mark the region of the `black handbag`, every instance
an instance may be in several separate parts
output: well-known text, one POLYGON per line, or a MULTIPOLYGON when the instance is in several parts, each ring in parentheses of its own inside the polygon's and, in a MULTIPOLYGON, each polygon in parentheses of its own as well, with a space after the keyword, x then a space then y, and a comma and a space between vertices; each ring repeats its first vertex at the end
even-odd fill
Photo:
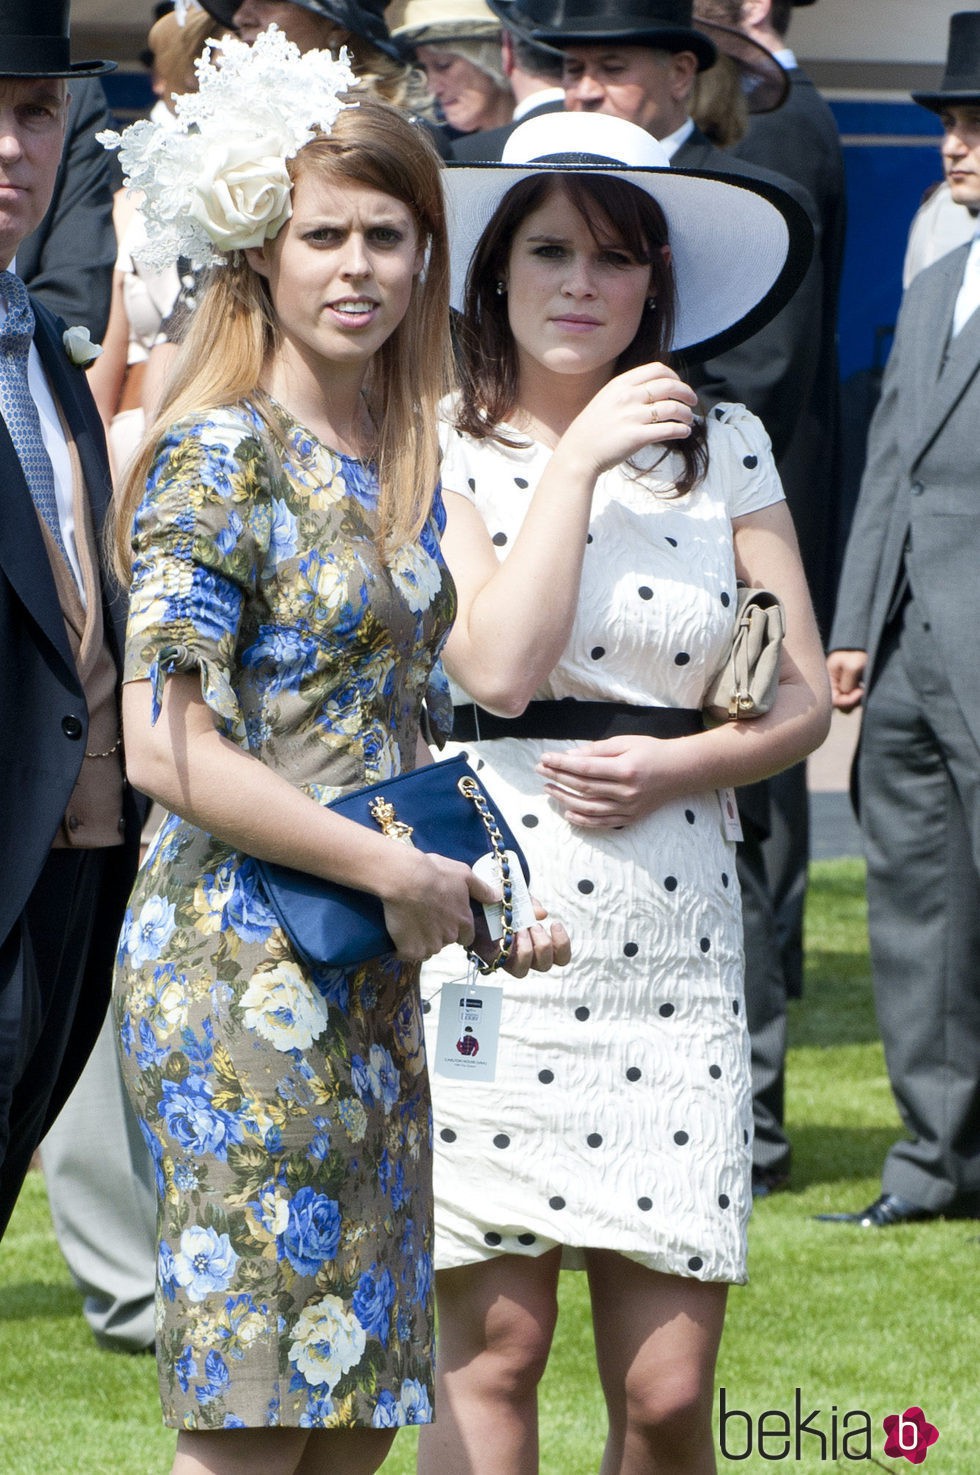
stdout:
MULTIPOLYGON (((494 856, 501 883, 503 931, 495 958, 488 963, 471 951, 470 956, 483 974, 493 972, 507 960, 514 939, 511 870, 507 852, 515 854, 527 880, 530 874, 521 848, 483 785, 461 755, 407 772, 340 797, 328 806, 351 821, 380 830, 390 838, 471 865, 488 853, 494 856)), ((375 895, 271 862, 254 861, 268 902, 299 957, 309 966, 353 966, 394 951, 394 944, 385 927, 382 901, 375 895)), ((474 915, 483 923, 483 908, 474 903, 474 915)))

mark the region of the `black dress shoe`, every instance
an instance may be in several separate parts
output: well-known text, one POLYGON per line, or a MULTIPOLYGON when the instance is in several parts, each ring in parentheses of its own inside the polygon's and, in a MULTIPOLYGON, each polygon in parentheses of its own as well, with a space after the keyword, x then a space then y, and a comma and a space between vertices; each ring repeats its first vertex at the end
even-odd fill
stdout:
POLYGON ((813 1217, 823 1222, 846 1223, 877 1228, 937 1219, 942 1216, 942 1211, 929 1209, 913 1203, 895 1194, 885 1193, 865 1210, 851 1213, 835 1213, 819 1214, 813 1217))

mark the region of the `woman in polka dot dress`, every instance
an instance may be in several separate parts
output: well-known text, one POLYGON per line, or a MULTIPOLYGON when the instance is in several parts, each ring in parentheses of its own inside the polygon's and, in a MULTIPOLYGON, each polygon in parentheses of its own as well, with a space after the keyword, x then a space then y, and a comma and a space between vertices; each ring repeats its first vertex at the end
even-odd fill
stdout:
MULTIPOLYGON (((741 319, 764 298, 753 328, 783 301, 774 285, 788 254, 784 207, 738 186, 665 170, 538 167, 454 169, 446 175, 455 267, 470 267, 463 322, 461 390, 447 411, 443 480, 448 519, 442 547, 458 587, 459 613, 445 655, 456 689, 456 746, 469 754, 526 846, 535 894, 572 934, 572 964, 543 978, 504 986, 496 1080, 486 1084, 433 1074, 436 1158, 439 1421, 421 1437, 423 1475, 526 1475, 537 1468, 536 1388, 551 1346, 560 1265, 588 1270, 599 1369, 610 1416, 603 1475, 712 1471, 712 1379, 729 1284, 744 1281, 752 1125, 734 836, 720 790, 768 775, 810 752, 825 736, 829 710, 821 653, 788 514, 763 427, 740 405, 696 414, 696 397, 668 364, 668 350, 738 339, 741 319), (770 716, 705 731, 699 714, 707 684, 731 643, 737 579, 778 591, 789 625, 779 695, 770 716)), ((663 166, 665 156, 648 133, 606 116, 555 114, 526 123, 512 137, 513 160, 582 154, 581 124, 590 155, 663 166)), ((466 971, 452 950, 425 967, 429 1053, 436 1045, 441 987, 466 971)))

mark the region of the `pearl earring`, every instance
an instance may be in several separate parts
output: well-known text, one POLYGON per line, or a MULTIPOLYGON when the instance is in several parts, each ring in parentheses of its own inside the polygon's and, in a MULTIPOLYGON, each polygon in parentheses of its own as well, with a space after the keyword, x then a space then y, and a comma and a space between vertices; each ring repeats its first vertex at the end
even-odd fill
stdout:
POLYGON ((656 297, 651 296, 646 299, 646 308, 652 312, 656 307, 656 297))
POLYGON ((498 280, 495 285, 495 291, 496 295, 501 297, 505 295, 506 291, 506 286, 503 280, 498 280))

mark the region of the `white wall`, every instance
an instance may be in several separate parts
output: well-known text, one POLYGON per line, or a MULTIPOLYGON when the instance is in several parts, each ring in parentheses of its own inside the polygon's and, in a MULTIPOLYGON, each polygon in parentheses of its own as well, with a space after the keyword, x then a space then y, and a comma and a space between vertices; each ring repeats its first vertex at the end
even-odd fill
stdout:
POLYGON ((879 62, 910 62, 942 64, 945 60, 949 18, 954 12, 972 8, 965 0, 817 0, 816 4, 797 8, 792 21, 790 43, 801 60, 861 59, 879 62))

